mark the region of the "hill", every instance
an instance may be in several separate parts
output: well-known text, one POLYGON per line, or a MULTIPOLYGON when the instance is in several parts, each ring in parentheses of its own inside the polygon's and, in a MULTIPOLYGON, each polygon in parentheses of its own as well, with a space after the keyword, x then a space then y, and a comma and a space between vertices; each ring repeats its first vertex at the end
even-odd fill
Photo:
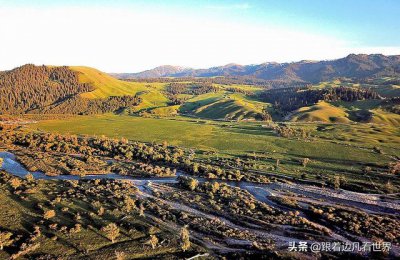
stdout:
POLYGON ((130 83, 117 80, 106 74, 91 68, 85 67, 73 67, 37 66, 28 64, 9 71, 2 72, 0 75, 0 113, 5 114, 38 113, 48 113, 91 114, 111 112, 124 108, 138 105, 141 101, 139 97, 135 95, 140 89, 141 84, 130 83))
MULTIPOLYGON (((181 115, 216 120, 270 120, 279 121, 291 115, 290 120, 312 122, 316 121, 345 123, 350 121, 399 125, 397 90, 398 82, 395 77, 368 78, 360 81, 343 78, 332 81, 325 81, 304 87, 285 87, 269 88, 265 86, 245 85, 222 81, 212 81, 219 78, 190 78, 155 80, 122 81, 93 68, 80 66, 63 67, 49 66, 37 66, 28 64, 0 74, 0 114, 90 114, 115 113, 119 114, 163 117, 181 115)), ((243 67, 236 64, 231 64, 221 69, 226 72, 240 71, 243 67)), ((214 73, 221 73, 220 69, 213 67, 214 73)), ((266 66, 277 66, 271 63, 266 66)))
POLYGON ((78 73, 79 82, 91 85, 93 87, 93 91, 82 93, 81 96, 85 98, 105 98, 110 96, 114 96, 135 95, 138 91, 142 91, 146 89, 144 84, 123 81, 115 78, 105 73, 93 68, 81 66, 70 66, 69 69, 78 73))
POLYGON ((216 93, 212 93, 200 95, 194 98, 190 99, 180 107, 180 113, 187 114, 203 118, 223 120, 261 120, 262 116, 262 109, 267 104, 259 102, 251 101, 242 95, 236 94, 228 94, 225 92, 220 92, 216 93))
POLYGON ((293 113, 290 117, 290 121, 300 122, 298 121, 307 122, 314 122, 337 123, 346 123, 350 122, 348 115, 343 108, 336 107, 326 102, 322 101, 317 104, 308 107, 304 107, 300 108, 293 113))
POLYGON ((373 54, 369 55, 361 54, 351 54, 346 57, 334 60, 318 61, 302 61, 290 63, 278 63, 272 62, 255 65, 248 65, 228 64, 224 66, 214 67, 206 69, 183 69, 179 67, 169 66, 164 66, 142 72, 130 74, 113 74, 117 77, 124 78, 143 78, 166 77, 210 77, 221 76, 230 77, 235 76, 250 77, 267 80, 276 80, 294 82, 309 82, 314 83, 331 80, 340 77, 356 78, 360 79, 369 77, 384 76, 400 76, 400 55, 387 56, 379 54, 373 54))

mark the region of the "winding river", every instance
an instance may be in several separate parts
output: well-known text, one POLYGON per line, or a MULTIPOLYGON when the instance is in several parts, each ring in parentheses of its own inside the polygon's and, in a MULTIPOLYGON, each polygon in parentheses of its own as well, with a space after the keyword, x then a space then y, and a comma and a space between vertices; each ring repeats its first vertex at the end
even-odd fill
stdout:
MULTIPOLYGON (((87 175, 82 177, 75 175, 68 175, 48 176, 41 172, 30 172, 16 160, 16 156, 9 152, 0 152, 0 158, 3 158, 3 162, 0 168, 13 175, 23 178, 28 174, 31 173, 35 179, 56 180, 67 180, 102 179, 130 180, 142 190, 150 183, 178 183, 178 176, 189 176, 179 170, 175 177, 140 177, 126 176, 113 173, 94 175, 87 175)), ((239 181, 215 180, 215 181, 237 187, 247 190, 255 196, 258 200, 267 201, 266 196, 268 195, 272 195, 271 192, 265 191, 261 192, 257 192, 258 189, 263 188, 267 188, 267 185, 274 185, 272 184, 261 184, 239 181)), ((197 179, 200 182, 210 181, 204 178, 191 176, 190 177, 197 179)))
MULTIPOLYGON (((365 194, 340 190, 340 191, 312 186, 292 183, 283 183, 277 182, 265 184, 260 184, 242 181, 212 180, 246 190, 258 200, 265 203, 274 208, 278 208, 284 211, 292 210, 271 200, 271 196, 279 196, 286 195, 287 192, 295 193, 299 201, 310 202, 325 204, 333 204, 338 203, 376 213, 398 213, 400 209, 400 204, 398 200, 388 201, 383 200, 378 196, 371 194, 365 194)), ((1 169, 13 175, 23 178, 30 173, 37 179, 56 180, 106 179, 125 180, 131 180, 139 189, 143 195, 152 197, 152 192, 159 184, 178 183, 178 176, 189 176, 181 172, 177 172, 177 176, 171 177, 161 177, 141 178, 116 174, 115 173, 94 175, 87 175, 83 177, 71 175, 48 176, 41 172, 30 172, 22 165, 17 161, 15 155, 9 152, 0 152, 0 157, 3 161, 1 169)), ((289 241, 294 241, 292 237, 288 237, 267 232, 261 230, 241 227, 222 217, 217 217, 228 225, 237 229, 250 231, 260 236, 265 236, 273 240, 281 247, 285 247, 289 241)), ((163 201, 171 206, 177 208, 208 218, 215 218, 216 216, 210 215, 193 208, 173 202, 163 201)), ((330 230, 330 236, 338 241, 349 241, 344 237, 330 230)), ((196 179, 200 182, 211 181, 204 178, 190 176, 196 179)), ((399 254, 400 249, 396 246, 394 251, 399 254)), ((303 212, 300 213, 303 217, 303 212)))
MULTIPOLYGON (((374 194, 367 194, 354 192, 343 190, 335 190, 327 188, 323 188, 307 185, 291 183, 282 183, 278 182, 262 184, 254 183, 243 181, 235 181, 214 179, 213 181, 227 184, 234 187, 239 187, 247 191, 251 194, 258 200, 276 208, 277 207, 285 211, 285 208, 269 199, 272 196, 280 196, 289 191, 301 197, 306 197, 310 200, 321 203, 320 199, 326 200, 326 203, 342 203, 354 207, 374 212, 387 213, 398 213, 400 209, 400 202, 397 200, 389 200, 382 199, 382 195, 374 194)), ((87 175, 83 177, 75 175, 68 175, 48 176, 41 172, 30 172, 22 165, 17 161, 15 155, 9 152, 0 152, 0 158, 3 158, 3 163, 0 169, 2 169, 11 174, 24 178, 29 172, 33 175, 35 179, 58 180, 104 179, 127 180, 131 181, 143 192, 149 192, 149 184, 154 183, 164 184, 173 183, 178 183, 178 176, 189 176, 182 172, 178 171, 176 176, 172 177, 141 177, 126 176, 113 173, 94 175, 87 175)), ((210 180, 205 178, 190 176, 196 179, 202 183, 210 180)))

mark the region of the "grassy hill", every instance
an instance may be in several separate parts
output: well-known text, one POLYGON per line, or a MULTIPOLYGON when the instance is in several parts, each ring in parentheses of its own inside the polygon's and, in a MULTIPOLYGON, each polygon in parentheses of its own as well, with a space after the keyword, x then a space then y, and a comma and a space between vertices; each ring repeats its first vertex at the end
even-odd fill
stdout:
POLYGON ((152 108, 166 105, 168 98, 160 91, 164 89, 165 83, 130 82, 119 80, 105 73, 93 68, 81 66, 73 66, 69 69, 79 72, 79 81, 82 83, 89 83, 96 89, 93 91, 80 94, 82 97, 91 99, 104 98, 111 96, 122 96, 127 95, 131 96, 136 95, 141 97, 143 101, 136 109, 138 111, 142 109, 152 108))
POLYGON ((400 127, 400 115, 384 111, 380 109, 376 109, 371 111, 372 113, 372 118, 370 121, 370 123, 381 124, 390 125, 398 127, 400 127))
POLYGON ((79 81, 82 83, 89 83, 96 89, 93 91, 81 94, 82 97, 89 98, 103 98, 111 96, 136 95, 139 92, 148 90, 147 84, 149 83, 130 82, 119 80, 105 73, 93 68, 81 66, 72 66, 68 68, 78 72, 79 72, 79 81))
POLYGON ((204 82, 204 79, 186 79, 182 81, 171 79, 175 85, 171 87, 172 82, 165 80, 161 82, 153 81, 122 81, 93 68, 81 66, 62 67, 48 66, 36 66, 28 64, 10 71, 3 72, 0 76, 0 88, 3 92, 2 99, 3 113, 54 113, 85 114, 108 113, 140 114, 158 116, 173 116, 179 114, 214 120, 260 120, 265 107, 275 121, 281 121, 287 113, 291 113, 290 121, 337 123, 360 122, 395 125, 400 125, 400 116, 390 112, 394 112, 388 100, 386 108, 383 104, 384 98, 399 97, 399 79, 395 77, 384 77, 369 79, 359 82, 349 78, 342 78, 318 83, 309 88, 310 92, 273 89, 265 91, 265 86, 260 86, 226 83, 204 82), (336 99, 341 101, 317 102, 324 99, 318 90, 327 90, 325 95, 335 95, 336 99), (368 90, 371 96, 371 89, 375 91, 376 97, 368 97, 368 90), (132 96, 140 97, 136 102, 132 96), (357 97, 352 99, 345 99, 349 96, 357 97), (336 91, 329 92, 329 88, 336 91))
MULTIPOLYGON (((146 82, 131 82, 119 80, 107 74, 93 68, 78 66, 74 66, 69 68, 79 73, 79 81, 82 83, 90 83, 96 90, 80 94, 82 97, 91 99, 102 98, 112 96, 137 95, 142 98, 142 103, 133 110, 133 112, 138 112, 146 110, 151 114, 157 116, 171 116, 180 113, 208 119, 239 120, 259 120, 263 107, 268 107, 270 104, 253 100, 247 96, 239 93, 233 93, 227 90, 225 86, 221 86, 221 92, 188 96, 188 100, 180 106, 168 106, 169 99, 164 91, 168 83, 146 82)), ((392 113, 389 113, 379 109, 379 100, 365 100, 354 102, 335 102, 331 103, 323 102, 310 106, 300 108, 292 113, 289 120, 297 122, 314 122, 337 123, 361 122, 382 124, 386 124, 396 126, 400 125, 400 116, 392 113)), ((382 92, 397 92, 397 86, 390 86, 376 85, 362 85, 353 83, 349 81, 334 80, 320 83, 313 88, 337 87, 343 85, 350 87, 371 87, 382 92)), ((260 89, 249 86, 244 86, 236 85, 233 87, 248 91, 260 91, 260 89)))
MULTIPOLYGON (((168 98, 165 92, 165 88, 168 83, 149 82, 131 82, 119 80, 105 73, 93 68, 82 66, 71 66, 70 69, 79 73, 79 83, 88 83, 95 88, 93 91, 82 93, 80 97, 91 99, 104 98, 112 96, 136 95, 142 97, 142 103, 135 108, 133 112, 148 110, 151 114, 164 116, 177 114, 178 108, 180 112, 191 114, 200 117, 212 119, 230 119, 234 120, 241 119, 253 119, 258 118, 264 105, 260 102, 251 101, 246 99, 244 95, 223 91, 194 96, 190 96, 188 101, 180 107, 178 106, 168 107, 168 98)), ((247 91, 252 90, 260 90, 247 86, 234 85, 233 87, 242 89, 247 91)))
POLYGON ((375 100, 370 101, 366 100, 365 101, 349 102, 337 102, 332 104, 322 101, 315 105, 301 108, 295 111, 290 117, 290 121, 297 122, 313 122, 336 123, 345 123, 356 122, 369 123, 394 126, 396 127, 400 126, 400 115, 388 112, 378 108, 377 103, 375 100))
POLYGON ((217 93, 210 93, 197 96, 189 100, 180 107, 180 112, 193 115, 204 118, 213 119, 241 120, 246 119, 259 119, 263 107, 267 104, 251 100, 240 94, 229 94, 225 92, 219 92, 217 93))
POLYGON ((290 120, 295 122, 299 121, 308 122, 315 122, 338 123, 349 123, 348 115, 343 108, 336 107, 326 102, 321 101, 317 104, 312 106, 307 107, 303 107, 295 111, 292 115, 290 120))

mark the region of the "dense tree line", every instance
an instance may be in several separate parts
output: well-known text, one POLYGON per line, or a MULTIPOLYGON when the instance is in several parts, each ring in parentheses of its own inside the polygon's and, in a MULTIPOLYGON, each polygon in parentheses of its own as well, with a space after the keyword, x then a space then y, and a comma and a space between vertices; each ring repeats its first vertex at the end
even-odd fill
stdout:
POLYGON ((139 105, 141 101, 141 98, 136 96, 112 96, 107 98, 101 99, 86 99, 79 96, 74 96, 62 102, 54 104, 48 107, 32 111, 34 113, 40 113, 63 114, 80 114, 84 115, 105 113, 112 112, 116 112, 122 109, 131 107, 139 105))
POLYGON ((226 91, 232 92, 235 93, 240 93, 248 96, 253 94, 255 92, 244 89, 235 87, 229 87, 225 89, 227 90, 226 91))
POLYGON ((189 98, 190 100, 190 97, 188 96, 179 97, 176 95, 171 94, 167 94, 167 98, 168 97, 170 101, 169 100, 169 105, 181 105, 185 103, 189 98))
POLYGON ((316 104, 319 100, 330 101, 342 101, 351 102, 359 100, 374 99, 379 99, 380 97, 378 93, 370 89, 364 89, 344 87, 316 89, 304 88, 288 88, 267 90, 260 94, 261 99, 266 102, 271 103, 278 109, 285 111, 292 111, 301 107, 316 104))
POLYGON ((199 95, 208 93, 213 92, 217 92, 219 89, 219 87, 211 85, 213 84, 211 83, 171 83, 167 86, 166 91, 169 93, 174 95, 181 94, 199 95))
POLYGON ((166 94, 167 96, 170 100, 170 105, 180 105, 184 103, 185 101, 189 99, 189 97, 178 97, 179 94, 198 95, 214 92, 217 92, 220 88, 211 84, 213 83, 191 83, 171 82, 166 88, 166 94))
POLYGON ((390 112, 395 113, 400 115, 400 97, 393 97, 395 98, 388 99, 383 101, 382 104, 381 103, 383 109, 390 112))

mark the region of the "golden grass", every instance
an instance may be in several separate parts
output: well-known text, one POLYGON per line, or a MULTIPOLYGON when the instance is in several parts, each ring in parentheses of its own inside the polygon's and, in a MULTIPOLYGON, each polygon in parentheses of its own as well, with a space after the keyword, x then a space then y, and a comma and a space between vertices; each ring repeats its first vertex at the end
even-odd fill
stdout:
POLYGON ((343 108, 336 107, 326 102, 322 101, 314 105, 307 107, 303 107, 299 109, 292 115, 291 120, 292 121, 316 122, 322 122, 333 123, 331 122, 340 123, 346 123, 350 122, 348 115, 343 108))
POLYGON ((92 84, 96 89, 93 91, 81 94, 82 97, 93 99, 96 98, 103 98, 111 96, 134 95, 138 92, 148 90, 148 85, 152 86, 156 88, 160 87, 160 84, 156 84, 137 82, 132 82, 122 81, 115 78, 105 73, 93 68, 82 66, 72 66, 68 68, 78 72, 79 72, 79 78, 80 82, 84 83, 88 83, 92 84))

